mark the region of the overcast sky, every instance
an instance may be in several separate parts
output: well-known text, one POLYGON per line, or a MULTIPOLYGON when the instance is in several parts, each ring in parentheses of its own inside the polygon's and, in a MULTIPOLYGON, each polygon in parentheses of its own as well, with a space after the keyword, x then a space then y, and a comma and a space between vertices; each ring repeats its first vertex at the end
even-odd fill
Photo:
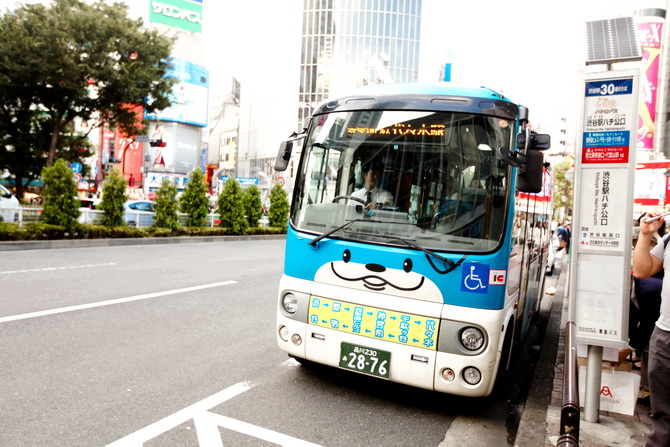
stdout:
MULTIPOLYGON (((565 0, 550 2, 534 0, 482 0, 461 2, 440 0, 423 0, 422 41, 420 60, 420 81, 437 81, 441 63, 452 62, 452 83, 461 85, 490 87, 531 108, 531 121, 540 123, 554 121, 557 115, 574 113, 578 84, 585 57, 585 21, 633 15, 634 10, 646 7, 666 7, 666 0, 565 0)), ((205 25, 214 22, 215 26, 206 28, 205 34, 214 73, 219 69, 237 71, 238 75, 244 77, 244 65, 254 72, 259 72, 250 59, 261 58, 267 62, 263 75, 271 77, 273 71, 282 69, 282 56, 287 54, 284 41, 290 30, 299 29, 302 0, 205 1, 205 25), (216 54, 221 55, 220 64, 244 59, 247 63, 233 67, 217 68, 216 54), (267 50, 261 54, 252 47, 251 40, 259 40, 267 50), (233 58, 222 57, 229 53, 233 58)))
MULTIPOLYGON (((440 63, 452 62, 452 82, 459 85, 478 86, 483 85, 502 92, 515 101, 531 108, 531 121, 554 121, 556 114, 572 114, 585 53, 584 25, 586 21, 632 15, 636 9, 652 7, 666 8, 669 0, 564 0, 551 2, 534 0, 479 0, 473 1, 423 0, 422 41, 420 60, 420 81, 437 81, 440 63)), ((212 73, 211 89, 215 91, 229 88, 228 82, 220 83, 226 76, 251 77, 264 76, 271 82, 274 73, 293 63, 287 46, 298 46, 303 0, 203 0, 203 37, 207 46, 207 64, 212 73)), ((0 0, 0 11, 16 2, 13 0, 0 0)))

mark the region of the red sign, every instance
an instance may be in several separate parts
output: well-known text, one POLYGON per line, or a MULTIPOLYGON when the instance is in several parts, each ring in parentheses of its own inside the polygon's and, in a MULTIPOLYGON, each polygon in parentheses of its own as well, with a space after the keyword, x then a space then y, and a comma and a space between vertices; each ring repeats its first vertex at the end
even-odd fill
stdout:
POLYGON ((628 163, 628 159, 629 147, 584 147, 582 153, 582 164, 605 163, 628 163))

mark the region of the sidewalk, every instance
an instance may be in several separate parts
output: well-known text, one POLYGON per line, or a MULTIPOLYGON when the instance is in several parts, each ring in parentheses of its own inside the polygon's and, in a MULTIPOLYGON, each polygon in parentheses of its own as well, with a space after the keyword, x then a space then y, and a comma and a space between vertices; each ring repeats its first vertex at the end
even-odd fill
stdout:
MULTIPOLYGON (((560 416, 563 392, 563 374, 565 350, 565 328, 568 320, 567 275, 563 267, 557 283, 548 325, 543 343, 542 350, 517 432, 515 447, 543 447, 556 446, 560 431, 560 416)), ((601 411, 599 423, 591 423, 584 421, 583 406, 581 416, 579 438, 579 445, 583 447, 605 447, 609 446, 636 447, 644 446, 646 435, 650 430, 649 408, 637 404, 634 416, 629 416, 601 411)))

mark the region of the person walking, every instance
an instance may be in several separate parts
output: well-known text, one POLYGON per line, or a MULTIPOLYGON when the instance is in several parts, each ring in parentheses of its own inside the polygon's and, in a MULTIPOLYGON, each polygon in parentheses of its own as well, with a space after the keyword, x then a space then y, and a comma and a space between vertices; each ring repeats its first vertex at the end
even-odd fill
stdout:
POLYGON ((557 227, 557 238, 559 242, 559 247, 558 251, 560 251, 564 248, 566 249, 566 253, 569 253, 571 235, 571 231, 570 222, 567 221, 557 227))
MULTIPOLYGON (((649 354, 648 375, 651 409, 651 419, 652 431, 647 438, 646 447, 670 447, 670 275, 664 275, 661 292, 661 301, 659 318, 656 322, 649 344, 649 354)), ((656 212, 650 212, 640 221, 640 234, 633 253, 633 275, 637 278, 648 278, 660 271, 666 263, 670 266, 670 252, 664 243, 658 243, 650 250, 652 237, 664 222, 660 219, 652 221, 646 221, 660 214, 656 212)))

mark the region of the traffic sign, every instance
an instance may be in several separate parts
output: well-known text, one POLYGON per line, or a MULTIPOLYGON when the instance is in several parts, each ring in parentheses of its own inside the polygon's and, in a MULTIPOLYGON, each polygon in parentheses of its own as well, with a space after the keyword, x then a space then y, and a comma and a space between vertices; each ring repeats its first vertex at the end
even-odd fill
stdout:
POLYGON ((285 184, 285 179, 282 177, 278 177, 277 182, 282 188, 285 184))
POLYGON ((73 173, 77 174, 82 172, 82 167, 81 163, 77 162, 73 162, 72 164, 71 162, 71 169, 73 173))
POLYGON ((75 183, 78 183, 82 181, 82 177, 81 174, 77 173, 75 173, 73 177, 73 181, 74 179, 75 183))

